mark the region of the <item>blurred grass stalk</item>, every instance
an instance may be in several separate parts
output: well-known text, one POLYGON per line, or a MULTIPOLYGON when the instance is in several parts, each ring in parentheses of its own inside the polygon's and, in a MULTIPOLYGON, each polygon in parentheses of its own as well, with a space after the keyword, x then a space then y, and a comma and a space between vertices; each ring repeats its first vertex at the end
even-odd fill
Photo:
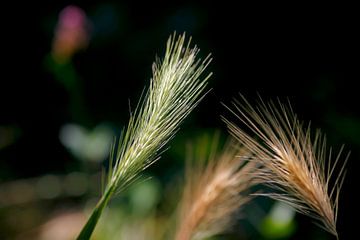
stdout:
POLYGON ((134 114, 131 114, 127 128, 123 133, 118 142, 113 144, 110 159, 110 167, 106 186, 103 194, 77 239, 82 240, 89 239, 104 209, 113 195, 123 190, 138 178, 139 173, 156 161, 159 157, 159 153, 163 148, 172 138, 177 131, 180 124, 205 95, 204 93, 210 73, 204 78, 200 78, 203 72, 211 61, 209 56, 202 60, 196 58, 199 51, 198 47, 190 48, 191 39, 185 43, 185 34, 177 37, 175 34, 168 39, 165 56, 162 62, 158 59, 153 65, 153 77, 150 82, 150 86, 145 96, 139 103, 134 114))
MULTIPOLYGON (((215 135, 210 150, 201 151, 200 147, 197 154, 187 167, 185 177, 185 186, 183 195, 179 207, 178 223, 174 239, 179 240, 204 239, 226 232, 233 224, 240 209, 252 198, 249 193, 250 188, 256 183, 253 178, 254 172, 257 171, 256 162, 249 162, 249 152, 239 144, 237 144, 235 139, 231 139, 226 143, 221 152, 217 153, 219 135, 215 135)), ((204 146, 204 144, 196 144, 199 146, 204 146)))

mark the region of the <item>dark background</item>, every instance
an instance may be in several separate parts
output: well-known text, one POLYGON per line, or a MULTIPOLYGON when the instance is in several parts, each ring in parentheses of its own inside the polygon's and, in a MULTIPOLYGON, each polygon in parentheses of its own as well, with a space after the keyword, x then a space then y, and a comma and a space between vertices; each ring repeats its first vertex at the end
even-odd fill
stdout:
MULTIPOLYGON (((4 182, 16 179, 34 177, 48 173, 61 174, 80 167, 58 140, 59 129, 64 123, 74 122, 90 128, 105 120, 121 127, 126 123, 128 116, 128 98, 134 106, 143 88, 147 86, 151 73, 151 65, 155 55, 162 56, 166 39, 176 30, 179 34, 185 32, 193 37, 193 42, 200 46, 202 55, 211 52, 214 59, 209 68, 214 74, 209 83, 212 90, 183 126, 189 132, 201 129, 226 129, 219 116, 228 114, 220 102, 228 104, 240 92, 253 101, 258 93, 266 99, 279 97, 290 100, 298 116, 306 122, 311 121, 314 128, 320 128, 326 133, 329 145, 338 150, 344 142, 346 151, 352 151, 347 167, 347 176, 341 193, 338 226, 341 239, 355 239, 358 234, 357 226, 358 220, 358 178, 357 174, 360 144, 360 113, 358 105, 359 88, 358 53, 358 16, 353 6, 324 5, 251 4, 218 2, 214 3, 153 3, 147 7, 140 2, 102 1, 71 2, 53 1, 45 4, 13 4, 3 7, 2 26, 2 71, 0 93, 0 125, 16 127, 20 133, 14 144, 0 151, 0 181, 4 182), (92 22, 92 36, 88 48, 74 55, 73 62, 82 81, 85 110, 83 114, 75 115, 70 111, 70 102, 66 91, 46 68, 44 61, 50 50, 58 14, 67 4, 74 4, 84 9, 92 22)), ((298 216, 299 227, 292 239, 311 239, 311 231, 318 231, 306 217, 298 216)), ((159 175, 162 169, 175 167, 165 161, 150 170, 159 175)))

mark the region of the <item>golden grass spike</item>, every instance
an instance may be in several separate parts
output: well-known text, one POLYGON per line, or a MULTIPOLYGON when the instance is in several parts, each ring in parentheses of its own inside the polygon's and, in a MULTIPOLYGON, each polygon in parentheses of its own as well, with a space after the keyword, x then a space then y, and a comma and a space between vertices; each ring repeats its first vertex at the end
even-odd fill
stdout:
POLYGON ((242 95, 242 102, 236 100, 233 104, 233 108, 227 108, 256 135, 253 137, 241 129, 232 121, 223 118, 233 136, 253 154, 253 161, 260 163, 262 166, 256 174, 260 181, 273 187, 282 193, 268 193, 260 194, 282 201, 291 205, 298 211, 319 220, 323 228, 337 237, 336 222, 339 193, 343 181, 344 169, 347 160, 347 156, 344 162, 332 188, 329 188, 329 180, 335 168, 339 163, 341 150, 335 161, 331 161, 331 152, 326 155, 326 145, 324 136, 318 131, 313 140, 310 131, 310 127, 304 128, 303 125, 294 114, 291 108, 290 104, 284 105, 278 101, 278 103, 271 102, 266 103, 260 99, 260 104, 254 108, 249 103, 242 95), (334 198, 331 197, 335 194, 334 198))
MULTIPOLYGON (((176 240, 200 239, 218 234, 223 232, 229 228, 233 222, 234 213, 250 199, 250 195, 246 193, 254 183, 252 179, 255 162, 247 162, 248 156, 248 152, 241 148, 233 141, 225 146, 221 154, 210 154, 208 161, 204 161, 197 167, 191 164, 187 167, 186 176, 186 182, 183 197, 180 206, 179 222, 175 236, 176 240)), ((202 156, 198 156, 196 160, 207 157, 202 156)), ((213 144, 213 149, 217 148, 217 144, 213 144)))

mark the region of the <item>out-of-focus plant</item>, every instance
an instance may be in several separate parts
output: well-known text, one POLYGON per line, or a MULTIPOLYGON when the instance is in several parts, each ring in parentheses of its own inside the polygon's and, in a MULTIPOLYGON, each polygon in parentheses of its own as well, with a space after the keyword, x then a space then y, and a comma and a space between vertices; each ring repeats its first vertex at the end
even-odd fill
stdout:
POLYGON ((97 126, 91 131, 82 126, 75 124, 65 124, 60 130, 59 137, 62 144, 78 159, 85 161, 97 162, 101 162, 105 160, 108 156, 108 151, 111 145, 111 142, 113 138, 113 131, 109 126, 105 124, 101 124, 97 126))
POLYGON ((55 80, 65 89, 69 96, 69 106, 73 121, 84 123, 87 123, 89 118, 84 100, 83 85, 81 79, 72 61, 76 53, 87 48, 90 42, 91 23, 84 10, 78 6, 72 5, 67 6, 60 12, 57 23, 55 27, 51 51, 45 59, 45 65, 49 72, 53 75, 55 80))
POLYGON ((89 32, 90 24, 88 19, 84 11, 80 8, 76 6, 71 5, 64 8, 60 13, 58 23, 55 30, 51 55, 54 61, 59 64, 64 64, 71 60, 72 56, 78 51, 87 47, 89 40, 89 32))
POLYGON ((272 207, 268 214, 262 219, 261 218, 261 223, 259 227, 259 230, 262 236, 267 239, 283 239, 289 237, 293 234, 296 229, 295 214, 295 209, 288 205, 282 202, 276 202, 272 207))
POLYGON ((203 151, 196 151, 201 153, 195 156, 198 164, 192 163, 187 168, 183 198, 180 204, 180 211, 177 230, 176 229, 175 239, 180 240, 203 239, 222 233, 230 227, 234 221, 235 213, 246 203, 251 199, 249 190, 255 183, 253 178, 256 167, 253 162, 248 162, 249 156, 247 150, 233 141, 229 141, 224 148, 221 154, 216 153, 218 138, 214 137, 213 143, 209 152, 203 151))
POLYGON ((196 57, 199 51, 198 47, 190 48, 190 41, 185 42, 185 34, 177 38, 175 34, 169 38, 164 59, 162 61, 158 60, 153 64, 153 77, 150 82, 150 86, 144 98, 139 104, 135 111, 131 116, 127 128, 123 133, 118 142, 113 145, 110 158, 115 164, 111 163, 106 185, 103 194, 98 202, 85 226, 78 237, 78 239, 89 239, 105 207, 113 195, 121 191, 135 181, 141 171, 148 167, 158 159, 160 152, 163 148, 175 134, 180 124, 204 96, 204 93, 210 73, 204 78, 200 77, 211 60, 208 56, 203 62, 196 57))

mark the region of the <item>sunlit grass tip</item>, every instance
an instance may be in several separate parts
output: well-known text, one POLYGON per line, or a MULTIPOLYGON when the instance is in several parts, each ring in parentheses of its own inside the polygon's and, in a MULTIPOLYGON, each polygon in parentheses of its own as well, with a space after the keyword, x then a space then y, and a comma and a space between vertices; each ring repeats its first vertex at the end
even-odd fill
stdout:
POLYGON ((140 172, 147 168, 159 158, 160 151, 163 151, 165 146, 178 130, 180 124, 205 95, 206 87, 211 73, 203 77, 203 73, 211 61, 210 55, 203 60, 197 58, 199 50, 197 46, 190 48, 191 39, 187 41, 185 35, 178 36, 174 33, 167 42, 165 56, 163 60, 157 59, 152 68, 153 76, 150 81, 150 85, 146 93, 140 101, 134 112, 131 114, 129 122, 119 139, 118 143, 114 145, 111 151, 111 162, 110 167, 103 194, 88 222, 77 239, 89 239, 100 215, 107 203, 114 194, 123 190, 137 178, 140 172))

